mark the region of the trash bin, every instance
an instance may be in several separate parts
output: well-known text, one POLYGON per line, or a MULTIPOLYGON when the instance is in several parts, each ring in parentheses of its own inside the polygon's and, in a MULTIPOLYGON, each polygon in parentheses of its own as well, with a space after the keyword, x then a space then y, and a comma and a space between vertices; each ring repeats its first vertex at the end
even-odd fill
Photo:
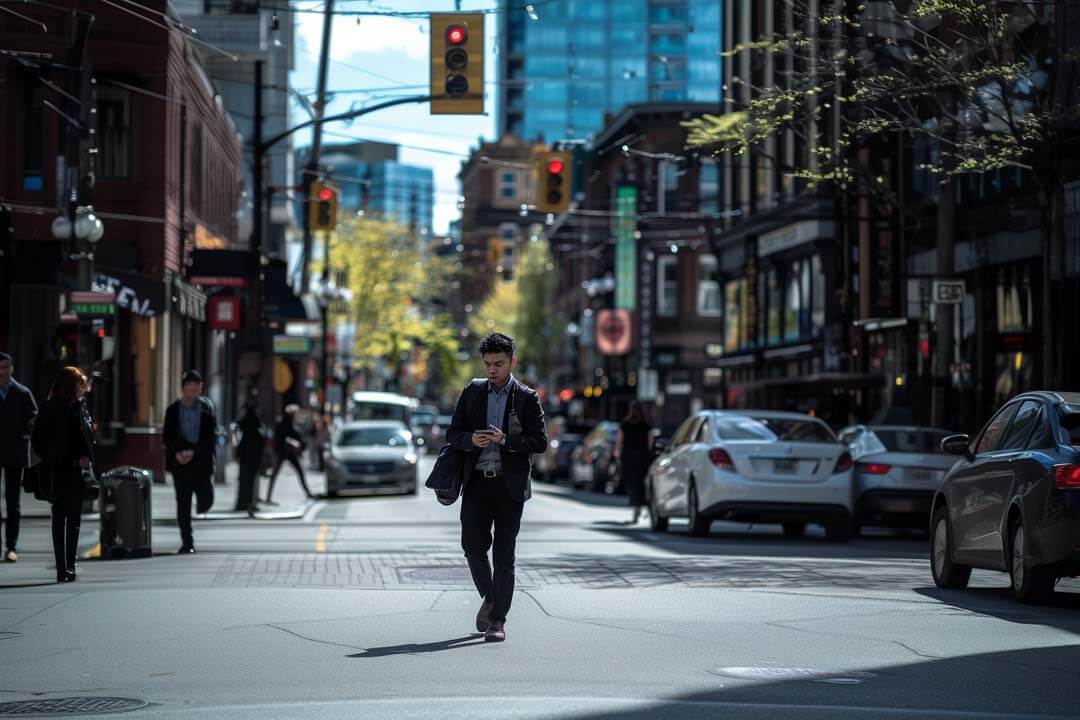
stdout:
POLYGON ((104 559, 151 556, 151 531, 152 527, 151 498, 152 473, 147 469, 124 466, 108 471, 100 476, 101 492, 99 501, 100 513, 100 535, 101 555, 104 559))

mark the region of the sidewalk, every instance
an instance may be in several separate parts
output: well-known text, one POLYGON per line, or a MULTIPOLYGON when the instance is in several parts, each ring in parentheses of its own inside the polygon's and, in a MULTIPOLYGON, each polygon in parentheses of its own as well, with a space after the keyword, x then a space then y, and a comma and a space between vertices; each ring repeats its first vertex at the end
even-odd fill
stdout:
MULTIPOLYGON (((286 464, 279 474, 275 484, 274 499, 278 506, 262 505, 255 515, 256 519, 294 519, 302 517, 311 504, 302 491, 294 470, 286 464)), ((214 502, 211 511, 205 514, 193 514, 194 519, 209 520, 247 518, 249 513, 243 511, 237 512, 233 510, 238 490, 238 463, 231 462, 226 465, 225 484, 214 484, 214 502)), ((154 521, 176 521, 176 498, 171 476, 167 475, 167 483, 153 483, 151 490, 151 513, 154 521)), ((21 513, 23 518, 51 518, 51 508, 50 503, 39 500, 24 492, 21 496, 21 513)), ((319 496, 325 493, 325 474, 305 468, 305 475, 308 486, 315 495, 319 496)), ((264 498, 268 485, 268 478, 260 475, 257 494, 264 498)), ((98 507, 95 501, 93 513, 83 517, 98 517, 98 507)))

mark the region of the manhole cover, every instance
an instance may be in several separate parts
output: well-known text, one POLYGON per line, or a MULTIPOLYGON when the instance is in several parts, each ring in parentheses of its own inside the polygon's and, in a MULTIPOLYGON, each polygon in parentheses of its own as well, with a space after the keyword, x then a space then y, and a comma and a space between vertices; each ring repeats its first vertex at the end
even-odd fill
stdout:
POLYGON ((467 567, 444 566, 428 567, 398 568, 398 574, 403 582, 461 583, 472 584, 471 575, 467 567))
POLYGON ((101 714, 125 712, 145 708, 149 703, 140 699, 107 697, 72 697, 66 698, 46 699, 0 703, 0 716, 20 716, 27 717, 63 714, 101 714))
POLYGON ((859 671, 832 671, 810 668, 758 667, 727 667, 716 670, 714 674, 741 679, 771 681, 804 680, 833 684, 859 684, 865 681, 877 677, 874 673, 859 671))

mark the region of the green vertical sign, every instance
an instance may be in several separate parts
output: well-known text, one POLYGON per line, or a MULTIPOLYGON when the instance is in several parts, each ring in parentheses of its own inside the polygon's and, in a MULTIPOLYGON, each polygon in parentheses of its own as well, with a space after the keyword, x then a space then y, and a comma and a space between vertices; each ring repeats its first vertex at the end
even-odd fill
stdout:
POLYGON ((637 188, 632 186, 619 186, 616 190, 615 204, 614 231, 616 242, 615 273, 616 271, 615 308, 634 311, 636 306, 637 261, 636 224, 636 208, 637 188))

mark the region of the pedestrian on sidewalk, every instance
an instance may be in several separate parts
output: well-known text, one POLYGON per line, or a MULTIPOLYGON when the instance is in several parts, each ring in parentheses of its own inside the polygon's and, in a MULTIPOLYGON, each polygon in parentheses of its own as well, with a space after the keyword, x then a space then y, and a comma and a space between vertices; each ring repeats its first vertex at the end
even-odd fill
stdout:
POLYGON ((294 425, 294 416, 298 410, 297 406, 290 404, 285 408, 281 419, 275 428, 274 439, 275 451, 277 458, 270 479, 265 503, 269 505, 276 505, 272 500, 272 495, 277 476, 284 464, 289 463, 294 469, 298 475, 300 484, 305 494, 309 499, 313 497, 306 483, 305 475, 300 460, 305 444, 300 433, 294 425))
POLYGON ((181 396, 166 409, 162 438, 165 453, 166 469, 172 474, 177 502, 177 518, 182 544, 177 554, 195 553, 192 529, 192 498, 195 494, 198 513, 207 513, 213 505, 214 493, 212 481, 215 465, 217 419, 213 403, 202 395, 203 379, 198 371, 191 369, 184 371, 181 380, 181 396))
POLYGON ((7 523, 4 536, 5 546, 3 560, 7 562, 17 562, 17 544, 21 515, 20 500, 22 472, 30 463, 30 436, 39 409, 31 391, 13 378, 13 361, 11 355, 0 351, 0 472, 3 476, 7 523))
POLYGON ((47 400, 43 405, 33 428, 31 439, 33 448, 42 461, 42 466, 39 470, 39 480, 51 488, 52 518, 52 538, 58 583, 76 581, 75 563, 81 524, 81 514, 86 484, 84 476, 93 472, 94 453, 92 432, 81 401, 90 386, 89 377, 78 368, 69 366, 61 369, 54 380, 47 400), (42 477, 41 473, 48 473, 47 478, 42 477))
POLYGON ((640 517, 641 509, 645 504, 644 479, 652 459, 651 436, 652 427, 648 422, 643 404, 635 399, 630 405, 628 414, 621 423, 617 435, 613 456, 620 464, 620 480, 628 496, 630 505, 633 509, 633 515, 630 524, 636 524, 640 517))
POLYGON ((243 414, 238 422, 237 428, 240 435, 240 440, 236 447, 239 464, 238 492, 234 510, 252 513, 257 509, 255 503, 256 491, 256 478, 261 465, 266 442, 263 423, 259 417, 257 397, 251 395, 245 402, 243 414))
POLYGON ((449 444, 468 453, 465 460, 461 515, 462 545, 476 589, 484 600, 475 620, 477 631, 485 633, 485 641, 496 642, 506 640, 505 621, 511 604, 515 581, 515 550, 524 504, 531 496, 531 455, 546 450, 547 440, 543 409, 536 392, 517 381, 511 372, 516 363, 514 339, 502 333, 491 333, 479 345, 487 379, 476 379, 464 388, 456 404, 447 436, 449 444), (494 571, 488 558, 494 526, 494 571))

